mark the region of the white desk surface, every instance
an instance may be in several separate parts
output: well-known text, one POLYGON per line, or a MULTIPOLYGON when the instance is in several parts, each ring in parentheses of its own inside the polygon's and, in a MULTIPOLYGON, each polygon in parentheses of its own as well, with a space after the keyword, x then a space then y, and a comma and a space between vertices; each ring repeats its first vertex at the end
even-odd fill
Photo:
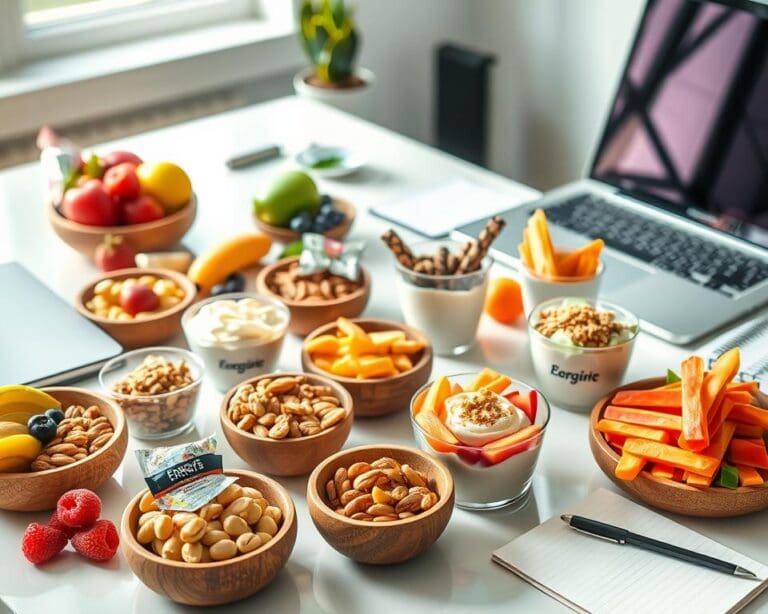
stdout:
MULTIPOLYGON (((271 585, 250 599, 216 610, 278 612, 376 613, 407 612, 558 612, 565 608, 489 560, 492 551, 601 486, 615 488, 593 461, 587 441, 587 417, 555 408, 539 461, 531 497, 523 510, 474 513, 456 509, 444 535, 423 556, 402 565, 382 568, 359 565, 343 557, 324 542, 309 518, 305 501, 306 478, 279 479, 296 501, 299 527, 297 543, 288 564, 271 585)), ((373 125, 301 99, 288 98, 122 140, 114 145, 134 150, 146 159, 173 159, 190 173, 200 202, 199 216, 184 242, 195 252, 221 237, 254 228, 250 202, 260 183, 291 162, 279 159, 236 172, 227 171, 223 161, 232 154, 267 143, 279 143, 294 150, 309 142, 345 143, 368 155, 371 165, 358 174, 343 180, 320 182, 322 191, 348 198, 361 210, 350 236, 369 243, 364 261, 373 276, 373 294, 365 316, 402 320, 393 288, 394 273, 391 256, 378 238, 388 225, 365 212, 367 207, 394 199, 414 189, 459 175, 501 190, 520 190, 520 185, 373 125)), ((18 546, 27 523, 47 520, 48 513, 25 514, 0 512, 0 596, 14 612, 56 614, 103 612, 151 613, 189 611, 151 592, 134 577, 121 553, 107 565, 90 564, 71 552, 38 569, 25 561, 18 546)), ((62 243, 49 227, 44 214, 37 164, 30 164, 0 172, 0 261, 18 259, 67 300, 97 272, 94 266, 62 243)), ((475 349, 457 359, 436 358, 433 373, 461 372, 487 365, 533 383, 524 324, 506 328, 484 317, 475 349)), ((677 518, 685 524, 764 563, 768 562, 767 512, 723 521, 677 518)), ((118 523, 126 503, 144 485, 132 452, 143 444, 132 438, 123 465, 99 492, 104 502, 104 516, 118 523)), ((626 377, 627 381, 654 376, 677 364, 687 352, 641 333, 626 377)), ((356 421, 346 447, 379 441, 414 445, 407 410, 388 417, 356 421)), ((219 432, 218 411, 221 395, 205 383, 192 436, 219 432)), ((300 339, 288 336, 279 365, 285 371, 299 368, 300 339)), ((223 437, 219 437, 226 467, 247 468, 231 451, 223 437)), ((45 352, 45 347, 27 348, 21 330, 18 345, 0 352, 45 352)), ((748 612, 768 611, 768 593, 748 608, 748 612)), ((94 379, 81 383, 86 387, 98 387, 94 379)))

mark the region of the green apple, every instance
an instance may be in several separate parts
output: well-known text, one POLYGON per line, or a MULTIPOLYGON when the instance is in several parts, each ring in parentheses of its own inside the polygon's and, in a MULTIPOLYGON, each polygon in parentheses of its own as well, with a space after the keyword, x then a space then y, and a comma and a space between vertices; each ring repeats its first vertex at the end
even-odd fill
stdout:
POLYGON ((291 219, 299 213, 307 211, 313 215, 319 210, 321 202, 321 196, 313 179, 306 173, 299 171, 291 171, 283 174, 274 180, 269 188, 261 199, 253 199, 255 212, 259 219, 268 224, 281 227, 287 227, 291 219))

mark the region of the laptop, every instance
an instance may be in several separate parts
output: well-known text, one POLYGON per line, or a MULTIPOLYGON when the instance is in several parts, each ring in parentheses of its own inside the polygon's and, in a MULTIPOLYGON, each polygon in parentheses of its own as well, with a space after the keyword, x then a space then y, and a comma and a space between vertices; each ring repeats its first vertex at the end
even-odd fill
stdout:
POLYGON ((0 295, 0 385, 21 384, 40 386, 67 383, 95 374, 108 360, 122 352, 121 345, 100 328, 79 313, 17 262, 0 264, 0 287, 5 289, 0 295))
MULTIPOLYGON (((617 91, 611 105, 586 178, 551 191, 540 200, 504 212, 508 228, 495 243, 493 253, 498 260, 517 267, 517 249, 526 220, 535 208, 543 208, 551 225, 553 243, 564 248, 582 245, 589 238, 604 238, 606 245, 601 297, 633 310, 644 323, 644 329, 672 343, 688 344, 768 303, 768 5, 746 1, 648 0, 617 91)), ((457 237, 477 236, 484 223, 476 222, 453 231, 457 237)))

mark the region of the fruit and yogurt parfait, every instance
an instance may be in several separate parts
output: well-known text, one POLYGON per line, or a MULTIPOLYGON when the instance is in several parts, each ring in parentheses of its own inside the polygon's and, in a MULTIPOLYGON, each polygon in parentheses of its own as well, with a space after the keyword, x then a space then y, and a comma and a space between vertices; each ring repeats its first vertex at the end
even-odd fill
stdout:
POLYGON ((630 312, 618 306, 606 302, 572 298, 558 298, 539 304, 531 313, 528 319, 532 362, 538 381, 551 401, 568 409, 587 411, 605 394, 620 384, 628 365, 639 326, 638 319, 630 312))
POLYGON ((225 391, 245 380, 257 375, 274 371, 276 363, 290 318, 290 314, 286 306, 279 301, 252 293, 234 293, 220 295, 201 302, 189 308, 183 315, 182 324, 186 338, 191 348, 204 362, 208 373, 218 389, 225 391))
POLYGON ((457 506, 476 510, 495 509, 521 501, 528 493, 550 412, 547 402, 539 392, 529 386, 489 369, 485 369, 478 374, 462 374, 440 377, 417 392, 411 402, 411 418, 415 437, 421 449, 433 455, 446 464, 454 477, 457 506))

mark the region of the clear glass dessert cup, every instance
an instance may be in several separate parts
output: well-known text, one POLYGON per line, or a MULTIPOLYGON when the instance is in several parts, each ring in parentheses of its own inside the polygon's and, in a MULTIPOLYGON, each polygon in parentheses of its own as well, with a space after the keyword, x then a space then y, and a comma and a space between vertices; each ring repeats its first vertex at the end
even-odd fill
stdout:
MULTIPOLYGON (((541 425, 541 430, 523 439, 507 445, 503 441, 507 437, 479 446, 451 443, 428 432, 415 419, 415 410, 420 404, 433 382, 427 383, 413 395, 410 406, 410 414, 414 436, 420 449, 441 461, 448 467, 454 479, 457 506, 464 509, 479 511, 492 510, 515 505, 522 506, 529 492, 542 443, 550 417, 550 405, 541 392, 520 380, 513 380, 507 391, 517 390, 522 396, 534 392, 538 400, 536 414, 533 424, 541 425)), ((457 383, 465 390, 478 375, 473 372, 446 376, 452 384, 457 383)))
MULTIPOLYGON (((475 341, 478 326, 483 309, 488 282, 488 273, 493 261, 492 257, 485 255, 478 270, 456 275, 430 275, 413 271, 396 262, 398 296, 406 324, 426 334, 432 344, 434 353, 441 355, 459 355, 469 350, 475 341)), ((414 255, 435 254, 440 247, 446 247, 454 254, 458 253, 464 243, 449 240, 420 242, 412 246, 414 255)))
POLYGON ((600 311, 609 311, 615 313, 615 320, 633 328, 630 337, 617 344, 603 347, 581 347, 554 341, 537 330, 536 324, 542 311, 558 307, 570 297, 560 297, 540 303, 531 312, 528 319, 531 358, 537 380, 542 389, 553 403, 566 409, 582 412, 589 411, 600 398, 620 385, 627 369, 639 328, 639 319, 632 313, 616 304, 579 298, 600 311))

